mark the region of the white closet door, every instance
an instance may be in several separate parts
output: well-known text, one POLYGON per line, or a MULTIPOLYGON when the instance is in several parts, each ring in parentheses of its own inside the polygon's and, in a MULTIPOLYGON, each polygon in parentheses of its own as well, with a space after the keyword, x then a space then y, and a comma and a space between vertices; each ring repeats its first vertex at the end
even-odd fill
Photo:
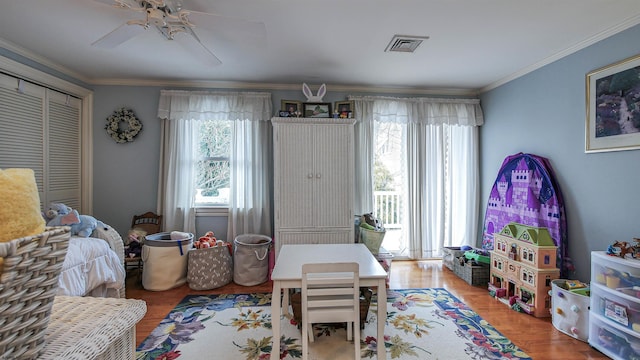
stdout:
POLYGON ((276 203, 276 214, 280 228, 286 228, 312 225, 313 211, 314 207, 312 186, 315 173, 313 167, 313 148, 311 142, 310 127, 304 125, 288 124, 284 126, 277 126, 276 130, 277 141, 275 141, 275 164, 278 177, 276 203))
POLYGON ((313 134, 314 142, 315 196, 316 202, 314 207, 315 213, 313 217, 315 227, 347 227, 352 226, 353 212, 352 214, 353 204, 352 193, 349 188, 350 184, 350 177, 349 158, 351 142, 350 133, 347 126, 339 125, 316 125, 313 134))
POLYGON ((44 167, 44 128, 45 88, 2 74, 0 74, 0 168, 29 168, 34 171, 41 200, 44 193, 45 172, 44 167))
POLYGON ((48 120, 46 124, 47 152, 46 151, 47 164, 46 173, 48 177, 46 182, 48 186, 45 190, 46 206, 51 202, 61 202, 75 209, 81 209, 81 149, 80 145, 81 133, 81 117, 80 112, 81 100, 52 90, 47 90, 48 120))
POLYGON ((80 172, 81 168, 80 131, 80 100, 29 82, 22 81, 0 73, 0 168, 29 168, 34 170, 42 206, 47 207, 50 202, 63 202, 72 207, 80 210, 81 188, 80 172))

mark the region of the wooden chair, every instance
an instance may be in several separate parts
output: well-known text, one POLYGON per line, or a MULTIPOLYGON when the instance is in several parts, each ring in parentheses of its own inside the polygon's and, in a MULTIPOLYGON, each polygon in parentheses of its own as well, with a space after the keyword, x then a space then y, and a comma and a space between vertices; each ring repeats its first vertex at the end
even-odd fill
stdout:
MULTIPOLYGON (((145 231, 147 235, 162 232, 162 215, 158 215, 152 212, 147 212, 141 215, 134 215, 132 219, 131 229, 139 229, 145 231)), ((131 257, 127 254, 125 254, 125 270, 129 270, 132 266, 137 269, 138 278, 141 280, 142 268, 143 263, 141 257, 131 257)))
POLYGON ((324 263, 320 264, 305 264, 302 268, 302 348, 304 360, 308 358, 309 341, 313 341, 313 331, 311 327, 313 323, 347 323, 347 340, 353 340, 355 349, 355 359, 360 359, 360 334, 359 267, 358 263, 324 263))
POLYGON ((132 219, 131 229, 137 228, 143 230, 148 234, 153 234, 158 233, 162 231, 162 215, 158 215, 152 212, 147 212, 141 215, 134 215, 132 219))

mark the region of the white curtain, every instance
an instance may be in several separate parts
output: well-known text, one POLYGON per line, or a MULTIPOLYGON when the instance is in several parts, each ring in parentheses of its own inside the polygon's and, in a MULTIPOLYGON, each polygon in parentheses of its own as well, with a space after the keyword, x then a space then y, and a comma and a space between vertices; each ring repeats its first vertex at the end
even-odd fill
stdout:
POLYGON ((162 132, 161 161, 158 196, 158 212, 164 215, 165 229, 189 231, 195 234, 195 213, 194 209, 195 189, 195 167, 197 148, 196 122, 204 120, 230 120, 234 121, 230 159, 231 167, 231 189, 229 211, 228 239, 234 239, 238 234, 247 233, 271 234, 270 203, 270 175, 268 157, 271 139, 269 119, 272 113, 271 93, 238 92, 169 91, 162 90, 160 96, 158 116, 163 121, 162 132))
MULTIPOLYGON (((407 240, 408 250, 407 257, 415 259, 440 256, 443 246, 477 245, 479 206, 479 163, 478 128, 483 122, 483 116, 478 99, 399 98, 351 96, 356 109, 373 104, 371 112, 362 114, 374 122, 392 122, 402 124, 406 130, 404 136, 405 153, 403 158, 405 171, 404 191, 405 195, 403 232, 407 240)), ((356 162, 372 163, 372 158, 357 158, 356 162)), ((369 152, 361 151, 360 155, 373 157, 373 147, 369 152)), ((362 126, 355 131, 364 131, 362 126)), ((359 119, 366 124, 366 119, 359 119)), ((355 137, 366 135, 362 133, 355 137)))
POLYGON ((356 116, 355 131, 355 139, 354 143, 355 151, 355 159, 359 159, 355 163, 355 179, 356 179, 354 212, 359 215, 370 212, 374 209, 373 177, 371 175, 373 172, 374 151, 373 144, 374 139, 373 106, 373 100, 361 100, 353 103, 356 116))

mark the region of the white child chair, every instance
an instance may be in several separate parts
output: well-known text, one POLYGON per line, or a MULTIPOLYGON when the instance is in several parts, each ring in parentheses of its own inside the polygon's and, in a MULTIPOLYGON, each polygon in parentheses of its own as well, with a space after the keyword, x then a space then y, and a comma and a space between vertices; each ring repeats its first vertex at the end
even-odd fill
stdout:
POLYGON ((355 359, 360 359, 360 336, 359 267, 358 263, 324 263, 320 264, 305 264, 302 268, 302 292, 301 296, 302 310, 302 342, 303 360, 308 358, 309 339, 313 342, 313 331, 311 327, 313 323, 340 323, 347 322, 347 340, 353 340, 355 348, 355 359))

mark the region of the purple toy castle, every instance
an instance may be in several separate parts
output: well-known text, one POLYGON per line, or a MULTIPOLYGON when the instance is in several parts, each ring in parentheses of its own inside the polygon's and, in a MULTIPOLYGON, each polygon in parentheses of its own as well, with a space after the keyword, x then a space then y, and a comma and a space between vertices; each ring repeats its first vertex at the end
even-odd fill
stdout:
POLYGON ((485 216, 482 247, 488 250, 493 250, 493 234, 500 231, 508 224, 512 222, 530 226, 547 228, 558 249, 558 264, 563 274, 566 270, 570 270, 570 263, 564 261, 567 257, 567 250, 566 221, 561 193, 553 175, 553 171, 547 159, 534 155, 520 153, 507 157, 504 161, 489 197, 485 216))

